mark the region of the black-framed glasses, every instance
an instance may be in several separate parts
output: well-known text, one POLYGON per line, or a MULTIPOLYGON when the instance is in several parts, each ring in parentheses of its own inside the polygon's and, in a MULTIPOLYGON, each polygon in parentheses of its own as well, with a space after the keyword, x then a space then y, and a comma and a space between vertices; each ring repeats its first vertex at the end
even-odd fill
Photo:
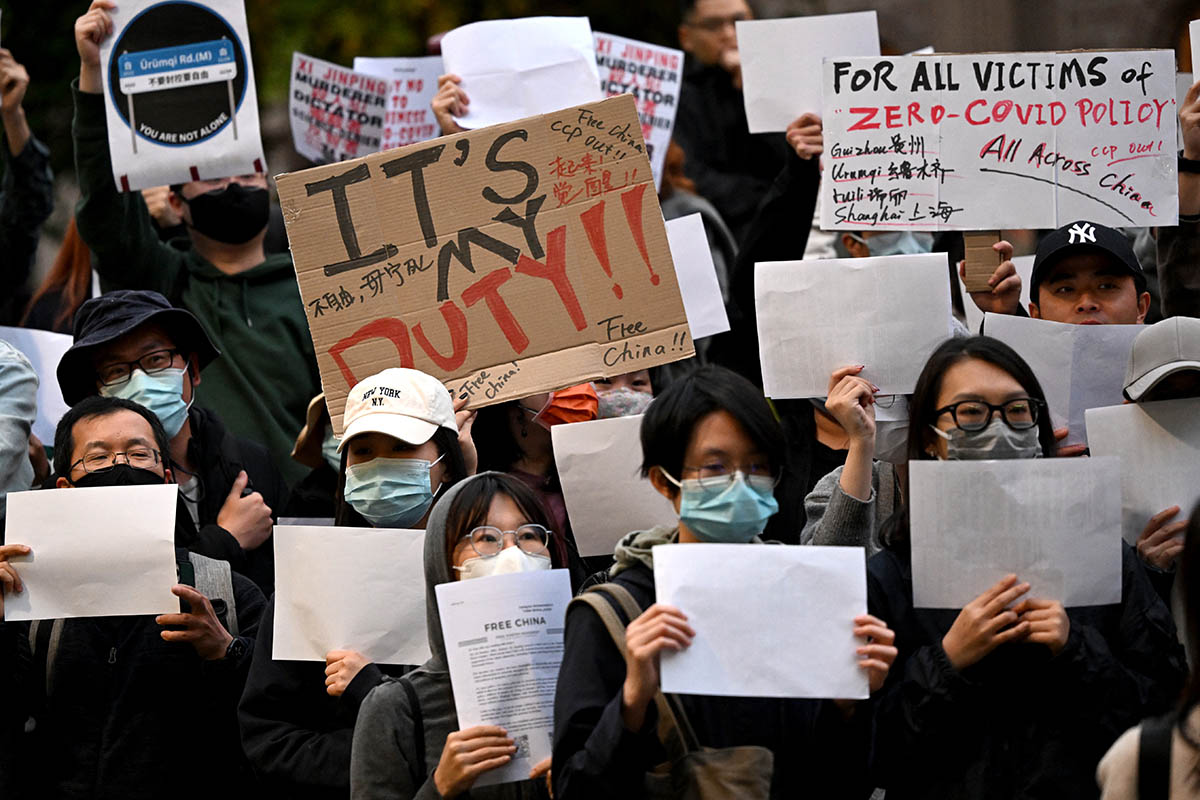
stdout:
POLYGON ((527 554, 544 555, 553 532, 539 524, 530 524, 519 526, 516 530, 505 531, 493 526, 478 526, 464 536, 468 539, 472 548, 480 557, 489 558, 499 555, 504 548, 505 536, 512 535, 517 546, 527 554))
POLYGON ((1036 426, 1039 418, 1039 409, 1044 402, 1026 397, 1010 400, 1000 405, 995 405, 979 400, 966 400, 951 404, 935 411, 938 417, 949 412, 957 427, 967 432, 977 432, 986 428, 991 422, 995 413, 999 412, 1004 423, 1014 430, 1026 430, 1036 426))
POLYGON ((147 447, 132 447, 123 452, 94 452, 86 455, 69 466, 71 471, 80 464, 87 473, 101 472, 114 467, 118 462, 118 457, 124 457, 124 463, 134 468, 145 469, 151 469, 160 463, 160 451, 147 447))
POLYGON ((181 355, 181 351, 177 349, 162 349, 146 353, 135 361, 110 363, 100 367, 97 374, 101 384, 108 387, 120 385, 128 382, 132 374, 133 369, 138 368, 148 375, 159 373, 172 367, 175 357, 181 355))

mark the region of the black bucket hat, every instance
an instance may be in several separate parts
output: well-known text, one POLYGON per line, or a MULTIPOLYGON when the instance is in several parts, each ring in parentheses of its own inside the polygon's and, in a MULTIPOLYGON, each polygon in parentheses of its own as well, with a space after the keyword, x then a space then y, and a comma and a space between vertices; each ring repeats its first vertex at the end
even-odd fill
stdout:
POLYGON ((76 312, 73 329, 74 343, 63 355, 57 368, 57 377, 64 400, 72 406, 84 398, 96 394, 96 378, 91 355, 96 348, 113 341, 141 325, 153 321, 168 331, 181 351, 196 354, 200 370, 220 355, 197 318, 188 311, 172 306, 164 296, 156 292, 144 290, 120 290, 87 300, 76 312))

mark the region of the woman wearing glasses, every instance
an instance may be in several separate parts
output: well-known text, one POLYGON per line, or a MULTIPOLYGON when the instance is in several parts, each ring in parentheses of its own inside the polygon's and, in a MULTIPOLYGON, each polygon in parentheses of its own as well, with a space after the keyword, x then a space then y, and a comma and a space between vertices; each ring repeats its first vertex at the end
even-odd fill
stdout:
MULTIPOLYGON (((1120 733, 1154 709, 1165 709, 1180 683, 1182 662, 1170 617, 1129 545, 1123 546, 1123 599, 1119 605, 1064 609, 1060 603, 1025 596, 1030 586, 1009 575, 959 610, 914 609, 907 510, 902 509, 883 527, 883 550, 868 560, 869 610, 893 623, 900 652, 876 703, 872 774, 891 800, 910 798, 1096 797, 1093 774, 1100 756, 1120 733)), ((910 408, 908 460, 1041 458, 1055 455, 1055 440, 1043 391, 1029 366, 1008 345, 984 336, 950 339, 933 352, 918 380, 910 408)), ((946 503, 971 503, 971 496, 945 498, 946 503)))
MULTIPOLYGON (((344 408, 341 453, 342 475, 337 492, 337 524, 346 526, 423 529, 436 499, 467 474, 451 397, 443 385, 432 376, 413 369, 391 368, 359 381, 349 392, 344 408)), ((273 659, 273 596, 264 615, 254 657, 238 713, 244 750, 263 783, 281 798, 349 797, 351 741, 360 702, 387 674, 402 675, 409 667, 376 665, 352 648, 327 652, 325 664, 273 659)), ((336 547, 336 531, 331 531, 330 547, 336 547)))
MULTIPOLYGON (((659 653, 687 649, 694 635, 685 611, 655 603, 653 548, 680 542, 755 543, 778 507, 773 492, 787 461, 783 433, 760 391, 742 377, 722 367, 702 367, 669 386, 648 408, 641 427, 644 475, 676 507, 679 524, 630 533, 617 546, 610 582, 628 591, 644 612, 626 626, 627 658, 621 655, 596 612, 580 607, 567 612, 564 655, 555 702, 554 788, 556 798, 643 797, 645 775, 669 758, 656 733, 655 697, 659 689, 659 653)), ((855 715, 853 706, 823 701, 691 696, 677 696, 702 746, 718 748, 757 744, 774 752, 772 797, 852 797, 870 795, 870 787, 862 785, 868 753, 862 714, 855 715)), ((864 642, 857 651, 860 666, 869 673, 872 690, 881 686, 895 652, 891 632, 881 620, 865 615, 846 622, 864 642)), ((781 621, 791 610, 780 609, 781 621)))
POLYGON ((459 731, 435 591, 436 585, 506 573, 562 568, 547 513, 532 490, 518 479, 499 472, 484 472, 455 485, 434 508, 426 528, 424 556, 430 661, 402 678, 383 682, 362 704, 354 734, 351 768, 352 796, 356 799, 452 798, 469 791, 473 798, 538 798, 547 796, 543 775, 549 768, 549 761, 541 763, 527 781, 471 789, 482 774, 508 763, 517 748, 504 730, 495 726, 476 726, 459 731))

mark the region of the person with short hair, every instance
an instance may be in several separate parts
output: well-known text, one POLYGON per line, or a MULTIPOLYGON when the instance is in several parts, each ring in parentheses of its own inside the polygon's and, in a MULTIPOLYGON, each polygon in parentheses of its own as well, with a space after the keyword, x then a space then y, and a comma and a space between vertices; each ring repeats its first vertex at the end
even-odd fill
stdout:
MULTIPOLYGON (((1170 614, 1130 546, 1122 542, 1122 599, 1119 604, 1066 608, 1059 601, 1028 596, 1030 585, 1009 574, 959 610, 914 608, 909 514, 906 507, 885 526, 882 535, 884 549, 868 560, 868 610, 894 624, 899 655, 875 704, 872 774, 889 799, 1091 797, 1090 778, 1101 755, 1126 727, 1172 703, 1186 669, 1170 614)), ((1053 457, 1056 443, 1043 390, 1029 365, 1008 345, 985 336, 949 339, 930 356, 917 382, 910 406, 908 461, 999 459, 1053 457)), ((970 503, 969 497, 947 498, 947 502, 970 503)))
MULTIPOLYGON (((654 602, 654 547, 701 542, 759 544, 768 519, 779 509, 773 491, 788 462, 783 433, 766 400, 749 381, 725 368, 702 367, 663 390, 646 412, 641 428, 642 474, 677 509, 679 524, 630 533, 617 544, 610 582, 628 592, 644 612, 626 626, 627 655, 622 656, 598 614, 581 606, 567 612, 564 656, 557 684, 552 779, 556 798, 643 796, 646 774, 669 758, 656 733, 660 654, 690 647, 695 636, 684 610, 654 602)), ((868 708, 854 702, 676 695, 702 746, 716 748, 756 744, 774 752, 771 797, 868 797, 872 792, 866 778, 868 708)), ((881 686, 896 652, 891 631, 881 618, 865 615, 845 622, 864 642, 855 655, 874 692, 881 686)), ((619 616, 625 612, 611 600, 619 616)))
MULTIPOLYGON (((388 368, 357 383, 348 393, 344 409, 335 523, 341 526, 424 529, 436 500, 468 475, 450 393, 436 378, 414 369, 388 368)), ((264 611, 257 649, 239 710, 243 746, 271 798, 349 797, 351 742, 360 703, 387 675, 398 676, 414 668, 410 665, 377 665, 351 647, 326 653, 326 663, 278 660, 273 657, 274 595, 264 611)))
MULTIPOLYGON (((16 749, 0 756, 11 760, 0 773, 0 789, 4 797, 117 798, 124 800, 172 798, 255 797, 257 793, 252 773, 237 743, 236 711, 264 604, 261 592, 247 579, 232 571, 232 605, 183 583, 171 589, 191 610, 154 616, 91 617, 39 622, 34 633, 29 623, 0 622, 0 674, 5 675, 5 702, 0 705, 0 729, 25 731, 12 737, 16 749), (229 633, 235 619, 238 636, 229 633)), ((173 483, 169 439, 155 414, 123 398, 90 396, 73 406, 58 424, 55 437, 57 489, 173 483)), ((22 591, 21 560, 37 554, 10 536, 0 550, 0 619, 5 595, 22 591)), ((179 565, 202 558, 176 548, 179 565)), ((181 508, 175 526, 189 527, 191 520, 181 508)))
POLYGON ((73 343, 59 362, 56 376, 65 401, 72 404, 92 395, 125 398, 145 406, 161 420, 170 440, 170 457, 183 500, 200 535, 193 541, 183 543, 189 550, 228 562, 269 595, 274 585, 272 522, 288 496, 287 487, 264 446, 229 433, 221 417, 196 402, 202 372, 222 357, 195 316, 183 309, 174 307, 158 292, 118 290, 84 302, 75 318, 73 343))

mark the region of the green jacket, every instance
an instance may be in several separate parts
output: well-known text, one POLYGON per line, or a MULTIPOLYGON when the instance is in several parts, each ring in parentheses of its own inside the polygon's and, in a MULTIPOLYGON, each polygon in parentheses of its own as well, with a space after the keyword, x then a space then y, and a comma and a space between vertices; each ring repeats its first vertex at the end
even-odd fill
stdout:
POLYGON ((76 171, 81 193, 76 209, 77 229, 94 254, 94 263, 107 288, 155 290, 198 317, 222 355, 205 368, 195 401, 217 413, 231 432, 266 445, 289 484, 297 482, 309 471, 289 457, 296 436, 304 424, 307 404, 321 389, 318 368, 291 259, 287 254, 270 254, 262 264, 234 276, 223 273, 193 250, 186 236, 166 244, 159 241, 152 219, 139 192, 118 193, 113 179, 103 95, 82 93, 72 84, 75 108, 73 127, 76 171))

